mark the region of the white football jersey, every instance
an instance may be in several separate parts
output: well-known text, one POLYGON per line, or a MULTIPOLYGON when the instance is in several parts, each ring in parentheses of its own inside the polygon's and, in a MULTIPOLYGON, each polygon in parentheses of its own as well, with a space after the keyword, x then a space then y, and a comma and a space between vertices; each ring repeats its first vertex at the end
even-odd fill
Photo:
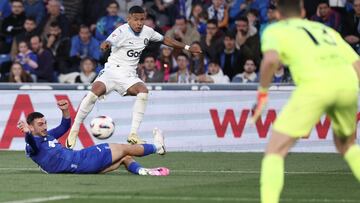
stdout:
POLYGON ((112 44, 111 51, 110 55, 108 59, 109 66, 105 65, 106 68, 117 68, 124 71, 135 71, 139 62, 140 56, 144 48, 148 45, 149 41, 163 41, 164 37, 162 35, 151 28, 145 25, 143 27, 141 33, 134 33, 130 26, 127 23, 120 26, 111 33, 106 40, 112 44))

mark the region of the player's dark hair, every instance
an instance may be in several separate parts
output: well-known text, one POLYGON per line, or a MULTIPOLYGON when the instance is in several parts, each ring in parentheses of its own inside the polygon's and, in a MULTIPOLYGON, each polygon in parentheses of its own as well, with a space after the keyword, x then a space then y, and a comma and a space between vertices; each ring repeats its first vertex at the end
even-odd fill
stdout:
POLYGON ((34 120, 39 118, 43 118, 44 116, 42 113, 38 112, 33 112, 29 114, 26 119, 27 124, 28 124, 30 125, 34 120))
POLYGON ((134 6, 130 8, 128 13, 130 14, 141 13, 145 13, 144 9, 142 7, 138 6, 134 6))
POLYGON ((281 13, 286 16, 288 16, 294 14, 300 15, 301 13, 301 1, 303 0, 279 0, 278 3, 278 8, 280 12, 281 13))

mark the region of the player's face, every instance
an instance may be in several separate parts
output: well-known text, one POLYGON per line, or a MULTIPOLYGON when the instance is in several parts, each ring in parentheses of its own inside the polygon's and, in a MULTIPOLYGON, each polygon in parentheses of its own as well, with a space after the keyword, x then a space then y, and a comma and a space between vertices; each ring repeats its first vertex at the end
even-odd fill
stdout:
POLYGON ((45 118, 36 118, 38 119, 34 119, 34 120, 29 126, 30 129, 33 135, 35 135, 46 136, 47 134, 47 122, 45 118))
POLYGON ((132 14, 129 14, 128 19, 128 23, 134 32, 138 33, 141 32, 142 29, 144 25, 145 18, 145 14, 143 13, 136 13, 132 14))

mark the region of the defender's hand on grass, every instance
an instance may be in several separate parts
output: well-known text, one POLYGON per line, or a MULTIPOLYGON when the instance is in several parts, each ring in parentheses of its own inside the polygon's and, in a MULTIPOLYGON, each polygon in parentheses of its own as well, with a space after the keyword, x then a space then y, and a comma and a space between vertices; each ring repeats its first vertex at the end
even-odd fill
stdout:
POLYGON ((257 95, 257 101, 254 105, 252 111, 253 109, 253 115, 251 121, 252 123, 256 123, 256 122, 259 118, 264 110, 267 104, 268 100, 268 90, 263 88, 259 88, 257 95))

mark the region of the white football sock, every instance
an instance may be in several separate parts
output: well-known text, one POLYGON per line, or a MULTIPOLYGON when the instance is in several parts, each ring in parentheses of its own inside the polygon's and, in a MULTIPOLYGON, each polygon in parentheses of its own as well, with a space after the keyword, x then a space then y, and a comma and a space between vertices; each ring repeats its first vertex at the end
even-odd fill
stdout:
POLYGON ((75 118, 74 121, 74 123, 71 129, 71 131, 79 131, 80 126, 81 124, 85 119, 89 113, 93 108, 98 98, 98 96, 94 94, 94 93, 90 91, 83 99, 81 103, 75 118))
POLYGON ((130 133, 134 133, 136 134, 139 127, 142 121, 147 104, 148 97, 148 93, 138 93, 133 107, 132 122, 131 129, 130 133))

